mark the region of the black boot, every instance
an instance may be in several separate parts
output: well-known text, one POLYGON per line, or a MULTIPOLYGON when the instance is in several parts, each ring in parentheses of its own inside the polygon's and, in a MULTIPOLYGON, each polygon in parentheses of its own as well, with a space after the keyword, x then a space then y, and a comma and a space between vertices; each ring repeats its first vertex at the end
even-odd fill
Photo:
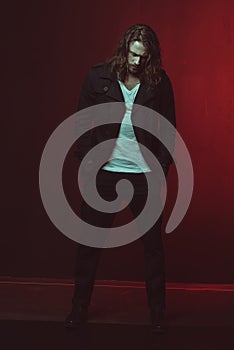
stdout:
POLYGON ((162 321, 163 323, 163 311, 158 309, 159 308, 151 308, 150 310, 150 314, 151 328, 153 333, 161 334, 164 333, 165 329, 163 326, 162 321))
POLYGON ((86 306, 76 306, 75 308, 74 306, 71 312, 67 317, 64 323, 64 327, 72 329, 77 328, 86 324, 88 315, 88 307, 86 306))

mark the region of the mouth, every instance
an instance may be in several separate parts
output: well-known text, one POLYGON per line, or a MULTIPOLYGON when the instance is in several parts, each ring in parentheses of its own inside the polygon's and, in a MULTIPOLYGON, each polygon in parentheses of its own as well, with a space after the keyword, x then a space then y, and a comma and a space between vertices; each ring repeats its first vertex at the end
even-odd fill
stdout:
POLYGON ((139 70, 139 66, 137 66, 131 65, 130 68, 135 71, 139 70))

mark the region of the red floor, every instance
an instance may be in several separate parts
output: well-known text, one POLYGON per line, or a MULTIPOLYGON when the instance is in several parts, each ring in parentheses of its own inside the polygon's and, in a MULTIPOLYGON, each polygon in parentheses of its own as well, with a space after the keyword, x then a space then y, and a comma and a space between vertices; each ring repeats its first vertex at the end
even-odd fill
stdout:
MULTIPOLYGON (((71 280, 27 279, 21 279, 2 277, 0 280, 0 320, 18 320, 51 321, 62 322, 70 310, 73 286, 71 280)), ((181 283, 174 284, 168 283, 167 286, 167 304, 165 321, 171 327, 234 327, 234 285, 179 284, 181 283)), ((97 281, 89 311, 89 323, 101 324, 144 325, 148 325, 149 321, 144 284, 140 282, 110 281, 97 281)))

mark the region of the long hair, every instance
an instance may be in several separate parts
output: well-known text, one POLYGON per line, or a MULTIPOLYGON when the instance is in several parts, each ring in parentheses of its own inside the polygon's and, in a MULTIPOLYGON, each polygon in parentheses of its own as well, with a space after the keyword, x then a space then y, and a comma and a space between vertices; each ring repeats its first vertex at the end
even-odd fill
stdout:
POLYGON ((146 82, 151 88, 155 87, 161 79, 160 74, 162 66, 161 51, 159 41, 156 34, 149 26, 140 24, 136 24, 129 28, 121 39, 114 55, 109 61, 112 67, 112 71, 116 73, 118 78, 122 81, 124 81, 126 77, 127 73, 127 59, 129 51, 129 47, 130 43, 136 41, 140 41, 146 47, 148 55, 144 65, 143 71, 140 77, 141 80, 146 82))

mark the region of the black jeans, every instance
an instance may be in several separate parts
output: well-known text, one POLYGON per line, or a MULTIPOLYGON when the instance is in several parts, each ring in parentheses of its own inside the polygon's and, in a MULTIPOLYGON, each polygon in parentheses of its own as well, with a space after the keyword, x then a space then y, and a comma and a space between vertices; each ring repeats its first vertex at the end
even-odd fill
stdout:
MULTIPOLYGON (((164 253, 161 232, 162 214, 157 221, 149 231, 142 236, 140 238, 144 248, 145 274, 145 279, 148 303, 150 308, 162 312, 165 306, 165 283, 164 260, 164 253)), ((86 245, 78 244, 75 267, 75 282, 73 300, 73 306, 88 306, 92 295, 97 267, 102 248, 91 247, 86 245)), ((134 196, 129 205, 134 217, 137 217, 141 211, 147 199, 147 194, 148 190, 147 183, 144 174, 136 174, 116 173, 102 170, 98 173, 97 180, 97 187, 100 194, 104 199, 109 200, 114 199, 116 195, 115 189, 115 185, 120 179, 125 178, 131 181, 134 187, 134 196)), ((83 201, 81 205, 81 210, 80 214, 82 219, 96 226, 111 227, 115 217, 115 213, 103 213, 95 210, 89 206, 83 201)), ((159 195, 160 191, 155 192, 159 195)))

